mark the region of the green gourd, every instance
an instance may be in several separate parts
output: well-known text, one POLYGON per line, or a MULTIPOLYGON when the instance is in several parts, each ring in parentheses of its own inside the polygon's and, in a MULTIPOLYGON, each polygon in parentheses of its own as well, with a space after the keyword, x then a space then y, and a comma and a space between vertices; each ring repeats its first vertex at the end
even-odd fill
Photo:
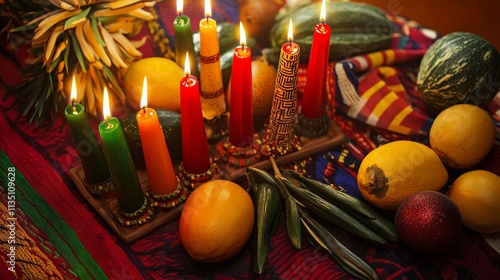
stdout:
POLYGON ((500 55, 497 49, 485 39, 473 33, 461 32, 454 32, 437 39, 429 48, 422 58, 417 78, 417 86, 423 100, 427 106, 430 115, 435 115, 450 106, 463 103, 473 104, 484 108, 492 101, 500 86, 500 55))
MULTIPOLYGON (((329 57, 330 61, 337 61, 357 55, 376 51, 389 48, 392 34, 394 29, 392 22, 388 19, 385 13, 380 9, 371 5, 353 2, 326 2, 326 22, 331 28, 330 49, 330 53, 329 57)), ((308 62, 312 44, 313 32, 314 27, 319 21, 321 2, 315 2, 289 8, 285 7, 281 9, 275 19, 275 23, 271 30, 271 42, 274 49, 280 49, 282 45, 288 41, 288 32, 289 20, 292 19, 293 27, 293 41, 299 45, 300 49, 300 62, 308 62)))

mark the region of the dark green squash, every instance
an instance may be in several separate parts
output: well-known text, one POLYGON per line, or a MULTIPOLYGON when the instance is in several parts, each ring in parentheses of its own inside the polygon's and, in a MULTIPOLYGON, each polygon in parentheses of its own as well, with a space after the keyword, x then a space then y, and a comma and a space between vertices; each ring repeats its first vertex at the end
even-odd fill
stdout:
MULTIPOLYGON (((167 110, 162 110, 156 109, 157 115, 162 128, 172 162, 175 164, 182 162, 182 147, 180 114, 176 112, 167 110)), ((142 148, 142 144, 139 132, 139 130, 135 114, 131 114, 121 120, 121 122, 134 164, 138 167, 145 168, 145 162, 142 148)))
POLYGON ((497 49, 485 39, 475 34, 464 32, 454 32, 437 39, 430 47, 422 58, 417 78, 417 86, 423 100, 427 106, 430 115, 435 115, 450 106, 463 103, 473 104, 484 108, 491 102, 500 87, 500 55, 497 49))
MULTIPOLYGON (((366 4, 353 2, 326 2, 326 23, 331 27, 330 50, 329 59, 332 61, 345 59, 357 55, 376 51, 388 48, 390 46, 391 36, 394 30, 393 25, 382 10, 374 6, 366 4)), ((300 62, 308 62, 312 44, 313 28, 319 21, 321 2, 315 2, 291 8, 283 7, 275 18, 275 23, 271 30, 271 40, 273 48, 279 50, 283 44, 287 42, 289 21, 291 17, 293 24, 293 34, 294 42, 298 44, 301 50, 300 55, 300 62)))

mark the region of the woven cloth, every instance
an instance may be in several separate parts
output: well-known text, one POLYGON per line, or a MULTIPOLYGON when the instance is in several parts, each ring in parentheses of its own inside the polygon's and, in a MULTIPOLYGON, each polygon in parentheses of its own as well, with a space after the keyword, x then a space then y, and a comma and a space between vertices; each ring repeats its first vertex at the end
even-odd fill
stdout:
MULTIPOLYGON (((249 245, 230 260, 216 264, 201 264, 192 260, 178 240, 178 220, 174 220, 130 245, 124 244, 79 193, 69 174, 71 169, 80 162, 72 143, 68 126, 63 116, 58 116, 54 122, 38 128, 16 119, 20 112, 11 109, 14 96, 5 96, 5 86, 0 87, 0 189, 2 193, 0 200, 2 230, 0 232, 0 279, 255 279, 352 279, 325 251, 304 242, 303 250, 294 250, 288 243, 283 217, 270 243, 270 253, 266 273, 257 277, 251 270, 249 245), (15 255, 14 273, 9 270, 12 251, 15 255), (9 228, 10 217, 15 217, 15 229, 9 228), (9 189, 9 181, 15 177, 15 190, 9 189), (15 236, 15 244, 8 243, 15 236)), ((397 32, 390 50, 331 63, 328 70, 329 115, 346 134, 346 143, 296 163, 313 178, 328 183, 332 183, 354 196, 360 197, 355 180, 360 162, 367 153, 379 145, 399 139, 409 139, 426 143, 429 124, 433 122, 428 116, 415 88, 415 79, 419 58, 432 41, 419 26, 400 18, 392 17, 397 32), (342 65, 346 74, 350 77, 364 105, 356 107, 347 106, 337 88, 335 66, 342 65)), ((374 247, 360 241, 341 230, 325 224, 330 231, 347 247, 373 267, 381 279, 500 279, 500 255, 493 249, 498 247, 498 236, 484 236, 464 228, 457 245, 445 253, 432 256, 416 254, 397 243, 374 247)), ((146 56, 164 56, 173 50, 171 24, 175 15, 174 1, 158 2, 156 10, 159 16, 158 24, 164 32, 161 46, 153 36, 159 36, 146 26, 142 34, 148 36, 148 43, 141 49, 146 56)), ((214 8, 214 17, 219 21, 237 21, 237 1, 219 0, 214 8)), ((2 81, 9 86, 23 78, 16 64, 2 55, 0 59, 2 81)), ((492 151, 476 168, 486 169, 500 175, 500 146, 497 142, 492 151)), ((203 9, 191 4, 185 11, 195 22, 203 17, 203 9)), ((299 92, 304 88, 306 67, 302 65, 299 74, 299 92)), ((493 117, 500 107, 500 96, 490 106, 493 117)), ((393 213, 380 212, 389 219, 393 219, 393 213)), ((90 119, 92 127, 97 128, 98 120, 90 119)), ((460 174, 451 172, 450 181, 460 174)))

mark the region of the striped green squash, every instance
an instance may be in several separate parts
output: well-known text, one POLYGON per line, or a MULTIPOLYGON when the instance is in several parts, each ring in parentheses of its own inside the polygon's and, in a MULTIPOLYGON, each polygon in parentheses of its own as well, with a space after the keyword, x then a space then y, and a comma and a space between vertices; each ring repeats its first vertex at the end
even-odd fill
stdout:
POLYGON ((497 49, 485 39, 475 34, 464 32, 454 32, 437 39, 430 47, 422 58, 417 78, 417 87, 431 115, 436 115, 446 108, 456 104, 467 103, 476 105, 484 108, 491 102, 500 87, 500 55, 497 49))
MULTIPOLYGON (((367 4, 352 2, 330 2, 326 1, 326 23, 331 27, 330 48, 330 52, 329 57, 330 61, 345 59, 357 55, 385 49, 389 47, 394 28, 393 24, 382 10, 374 6, 367 4)), ((291 7, 284 6, 280 11, 275 18, 275 22, 270 32, 272 47, 279 52, 282 45, 288 41, 288 34, 289 20, 292 19, 293 23, 293 40, 300 46, 300 61, 303 63, 308 61, 312 45, 313 28, 319 21, 321 6, 321 1, 313 2, 291 7)))

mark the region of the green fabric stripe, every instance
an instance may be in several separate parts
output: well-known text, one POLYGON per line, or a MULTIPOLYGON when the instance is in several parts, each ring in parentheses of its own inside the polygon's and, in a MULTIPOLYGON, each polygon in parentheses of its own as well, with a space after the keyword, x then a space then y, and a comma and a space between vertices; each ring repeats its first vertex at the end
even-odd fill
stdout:
MULTIPOLYGON (((23 175, 16 168, 15 175, 16 194, 15 198, 16 202, 16 206, 23 210, 36 226, 42 230, 59 251, 64 259, 70 264, 72 271, 82 279, 107 279, 107 277, 102 269, 95 261, 72 229, 54 209, 32 187, 23 175)), ((8 167, 15 167, 5 153, 0 150, 0 183, 4 189, 8 186, 8 176, 7 178, 8 167)))

